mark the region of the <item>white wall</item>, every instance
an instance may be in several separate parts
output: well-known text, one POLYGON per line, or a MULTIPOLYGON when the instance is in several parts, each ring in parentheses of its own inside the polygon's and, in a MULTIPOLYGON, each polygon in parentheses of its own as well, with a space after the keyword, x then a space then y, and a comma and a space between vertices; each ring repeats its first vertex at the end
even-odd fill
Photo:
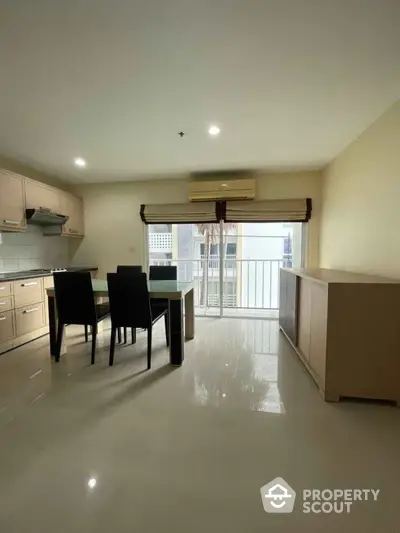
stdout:
POLYGON ((28 225, 26 232, 20 233, 0 233, 0 271, 8 271, 25 270, 41 268, 51 268, 68 266, 69 262, 69 246, 68 239, 60 236, 48 237, 44 237, 40 228, 36 226, 28 225))
MULTIPOLYGON (((99 267, 100 275, 104 276, 107 272, 115 270, 117 264, 144 264, 144 227, 139 215, 141 203, 161 203, 184 202, 188 200, 187 181, 183 179, 154 181, 84 185, 76 187, 76 192, 84 198, 85 212, 85 226, 86 236, 82 243, 72 243, 71 258, 74 264, 93 264, 99 267)), ((319 224, 321 181, 320 172, 304 172, 302 173, 260 174, 257 179, 257 195, 258 199, 309 197, 313 198, 313 217, 309 225, 309 236, 310 240, 308 254, 309 264, 316 266, 318 259, 319 224)))
POLYGON ((320 255, 321 267, 333 268, 400 278, 400 241, 399 237, 400 219, 400 100, 372 125, 333 162, 324 172, 323 211, 321 226, 321 244, 320 255))

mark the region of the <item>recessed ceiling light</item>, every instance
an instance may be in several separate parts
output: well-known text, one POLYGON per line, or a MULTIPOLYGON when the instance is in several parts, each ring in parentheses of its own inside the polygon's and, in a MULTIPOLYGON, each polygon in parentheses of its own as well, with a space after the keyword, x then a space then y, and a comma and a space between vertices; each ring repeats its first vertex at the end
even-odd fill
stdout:
POLYGON ((90 489, 94 489, 96 487, 97 481, 95 478, 90 478, 92 479, 89 479, 87 484, 90 489))
POLYGON ((220 128, 218 126, 214 125, 211 125, 208 131, 210 135, 215 136, 219 134, 220 132, 220 128))
POLYGON ((76 157, 74 160, 74 164, 79 167, 84 168, 82 167, 86 167, 86 162, 83 158, 79 157, 76 157))

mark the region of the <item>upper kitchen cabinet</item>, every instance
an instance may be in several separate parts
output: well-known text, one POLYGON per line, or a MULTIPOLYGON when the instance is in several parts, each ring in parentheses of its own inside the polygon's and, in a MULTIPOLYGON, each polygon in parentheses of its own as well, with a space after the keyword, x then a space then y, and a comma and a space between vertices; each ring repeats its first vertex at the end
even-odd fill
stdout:
POLYGON ((8 171, 0 170, 0 231, 16 231, 18 232, 26 230, 25 208, 24 187, 24 179, 23 177, 8 171))
POLYGON ((62 215, 66 215, 70 218, 63 227, 63 235, 74 237, 84 237, 84 221, 83 200, 68 193, 62 193, 60 200, 60 210, 62 215))
POLYGON ((61 213, 60 209, 61 209, 60 203, 62 192, 54 188, 33 180, 26 180, 25 187, 26 209, 32 209, 45 208, 50 210, 55 213, 61 213))

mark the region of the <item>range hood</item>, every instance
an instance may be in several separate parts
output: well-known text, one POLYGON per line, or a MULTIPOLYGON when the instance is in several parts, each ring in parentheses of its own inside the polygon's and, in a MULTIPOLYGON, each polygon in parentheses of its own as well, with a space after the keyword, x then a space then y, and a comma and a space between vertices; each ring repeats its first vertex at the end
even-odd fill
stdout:
POLYGON ((68 221, 69 217, 59 214, 51 212, 51 210, 46 208, 41 207, 36 209, 26 209, 26 218, 28 224, 33 224, 41 226, 62 226, 68 221))

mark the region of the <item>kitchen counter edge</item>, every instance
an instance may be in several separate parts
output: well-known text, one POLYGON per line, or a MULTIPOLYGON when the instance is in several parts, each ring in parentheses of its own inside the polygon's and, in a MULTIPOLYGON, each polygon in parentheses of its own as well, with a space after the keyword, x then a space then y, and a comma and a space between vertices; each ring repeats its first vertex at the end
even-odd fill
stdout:
MULTIPOLYGON (((15 281, 23 279, 30 279, 48 277, 54 275, 51 273, 38 272, 30 274, 21 276, 16 273, 10 273, 9 277, 6 272, 0 278, 0 283, 3 282, 15 281)), ((98 271, 98 267, 71 267, 66 269, 67 272, 85 272, 89 271, 92 272, 98 271)))

